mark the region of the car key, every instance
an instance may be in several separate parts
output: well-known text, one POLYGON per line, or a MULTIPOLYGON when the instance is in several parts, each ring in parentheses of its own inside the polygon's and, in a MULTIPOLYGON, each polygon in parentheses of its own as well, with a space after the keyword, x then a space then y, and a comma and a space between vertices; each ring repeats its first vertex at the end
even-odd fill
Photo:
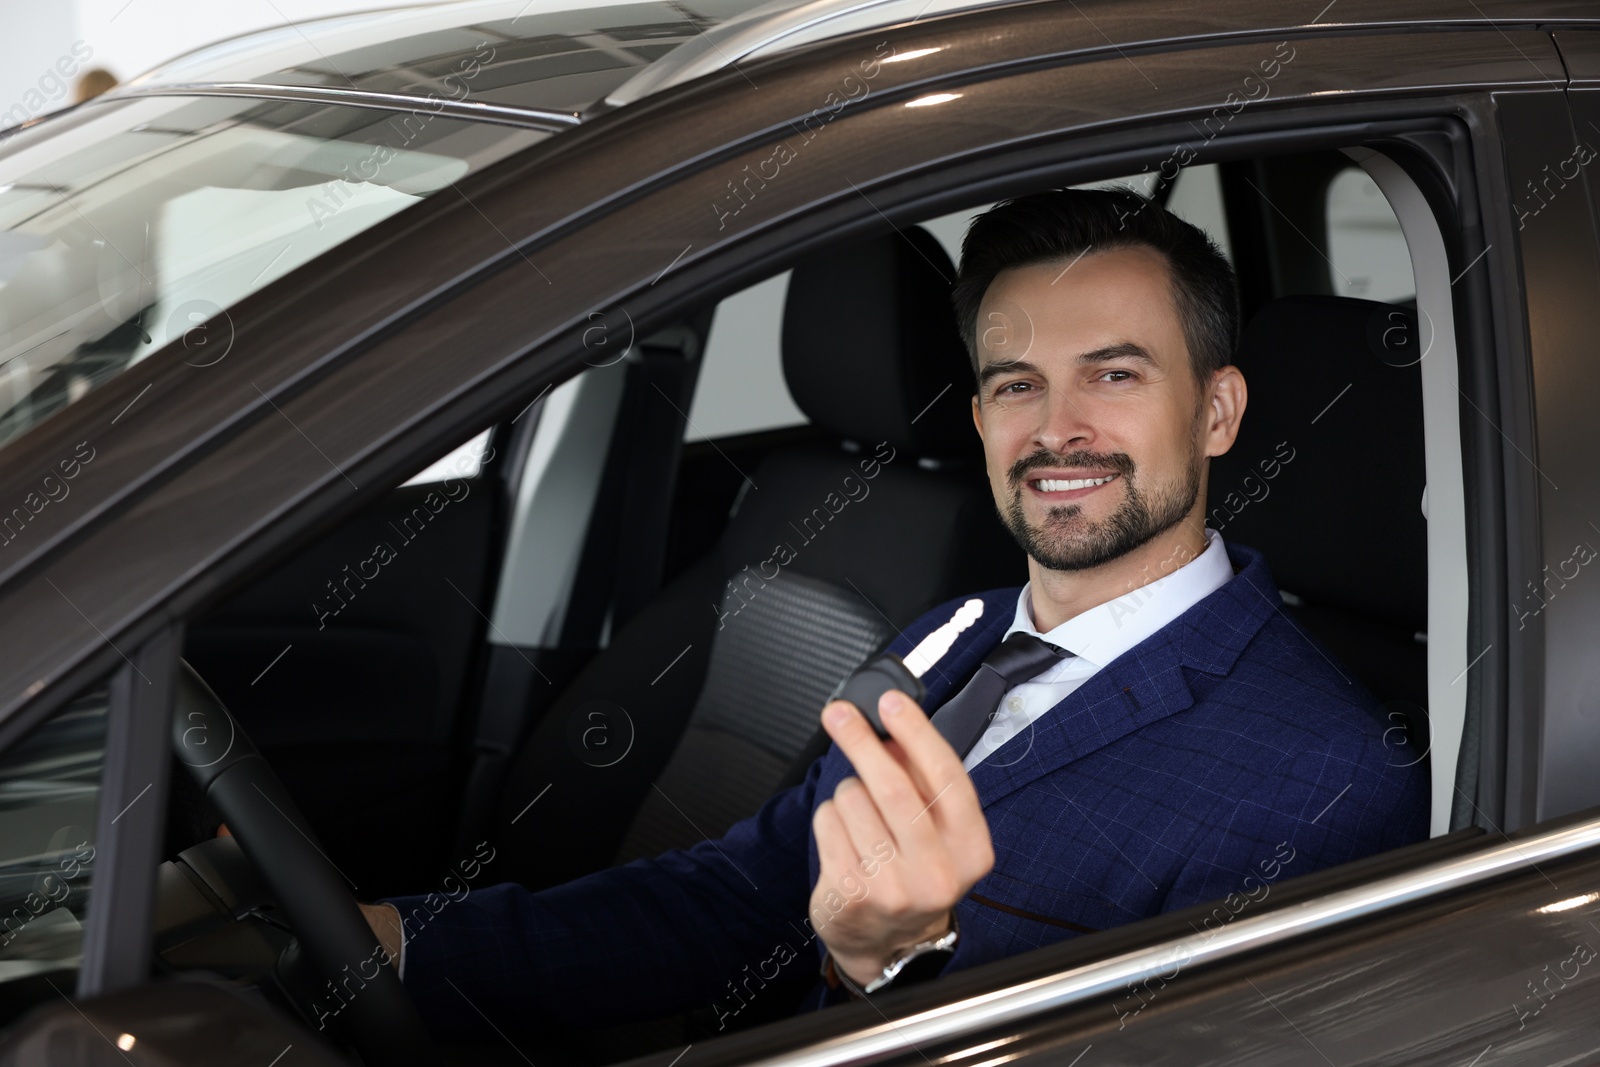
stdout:
POLYGON ((948 652, 957 636, 973 624, 983 613, 982 599, 973 598, 966 601, 949 620, 926 636, 903 658, 886 652, 858 668, 839 683, 827 700, 841 699, 851 702, 861 711, 881 740, 891 737, 881 722, 878 711, 878 700, 888 689, 899 689, 921 705, 926 697, 926 689, 921 679, 928 669, 948 652))

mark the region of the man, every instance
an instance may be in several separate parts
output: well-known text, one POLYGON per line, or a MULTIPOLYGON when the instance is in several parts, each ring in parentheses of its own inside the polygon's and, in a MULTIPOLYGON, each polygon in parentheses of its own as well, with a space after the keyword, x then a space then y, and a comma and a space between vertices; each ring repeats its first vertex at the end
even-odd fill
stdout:
MULTIPOLYGON (((966 234, 954 300, 977 380, 972 409, 998 511, 1029 555, 1029 584, 981 594, 982 614, 927 671, 925 707, 892 690, 877 709, 892 740, 880 741, 855 706, 835 700, 821 714, 835 746, 793 787, 716 841, 594 874, 538 893, 504 884, 432 910, 418 897, 366 908, 386 950, 400 954, 399 917, 408 917, 401 976, 432 1025, 447 1036, 540 1019, 592 1024, 716 1005, 724 1022, 782 974, 821 974, 809 1005, 878 991, 1190 904, 1251 892, 1264 878, 1302 874, 1426 837, 1427 787, 1423 771, 1385 746, 1382 709, 1287 618, 1261 556, 1203 529, 1208 460, 1232 446, 1247 402, 1244 378, 1229 362, 1237 335, 1237 301, 1231 268, 1203 233, 1130 192, 1060 190, 1004 202, 977 219, 966 234)), ((922 617, 889 647, 902 657, 962 607, 957 600, 922 617)))

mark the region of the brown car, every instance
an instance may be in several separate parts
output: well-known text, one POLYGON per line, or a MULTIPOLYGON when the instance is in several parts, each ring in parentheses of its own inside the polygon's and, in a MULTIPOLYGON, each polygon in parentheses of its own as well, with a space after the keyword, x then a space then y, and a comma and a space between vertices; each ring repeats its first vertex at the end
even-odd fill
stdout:
POLYGON ((323 20, 214 45, 0 137, 0 1007, 4 1064, 610 1063, 957 1064, 1558 1064, 1600 1059, 1600 773, 1600 488, 1598 184, 1600 5, 1540 0, 1173 4, 1169 1, 656 0, 591 7, 471 0, 323 20), (1386 703, 1397 759, 1425 760, 1433 787, 1429 841, 1298 878, 1288 856, 1247 893, 1049 946, 872 999, 797 1017, 787 987, 617 1028, 491 1018, 482 1044, 434 1044, 353 901, 518 881, 535 888, 720 834, 802 773, 817 751, 817 710, 840 678, 934 604, 1026 577, 969 447, 933 424, 965 412, 971 381, 910 376, 917 352, 950 341, 948 289, 966 222, 997 200, 1047 188, 1129 184, 1212 235, 1239 273, 1250 406, 1237 446, 1212 466, 1209 526, 1266 554, 1290 616, 1386 703), (793 561, 774 559, 769 529, 784 522, 807 544, 793 561), (730 691, 769 694, 754 714, 722 716, 730 691))

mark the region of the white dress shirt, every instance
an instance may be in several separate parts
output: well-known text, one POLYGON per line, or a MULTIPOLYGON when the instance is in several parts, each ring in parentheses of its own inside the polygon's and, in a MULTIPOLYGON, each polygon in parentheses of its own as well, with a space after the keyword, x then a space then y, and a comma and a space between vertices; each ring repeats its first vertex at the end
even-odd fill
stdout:
MULTIPOLYGON (((1079 613, 1044 634, 1035 629, 1030 603, 1031 581, 1021 590, 1011 626, 1001 639, 1022 631, 1066 650, 1070 653, 1032 679, 1009 689, 1002 697, 994 719, 963 760, 968 771, 1072 693, 1111 661, 1152 635, 1235 576, 1219 533, 1206 529, 1207 547, 1198 556, 1164 576, 1128 593, 1079 613)), ((1025 751, 1006 758, 1009 763, 1021 758, 1025 751)))

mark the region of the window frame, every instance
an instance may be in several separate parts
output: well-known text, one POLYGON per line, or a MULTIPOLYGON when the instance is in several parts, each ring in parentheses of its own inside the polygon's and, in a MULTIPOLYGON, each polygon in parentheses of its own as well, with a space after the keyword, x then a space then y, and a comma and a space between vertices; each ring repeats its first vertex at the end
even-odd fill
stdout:
POLYGON ((97 818, 96 854, 77 989, 80 998, 105 994, 146 984, 152 961, 157 879, 165 828, 170 776, 174 696, 182 627, 174 623, 136 647, 110 677, 106 753, 97 818))

